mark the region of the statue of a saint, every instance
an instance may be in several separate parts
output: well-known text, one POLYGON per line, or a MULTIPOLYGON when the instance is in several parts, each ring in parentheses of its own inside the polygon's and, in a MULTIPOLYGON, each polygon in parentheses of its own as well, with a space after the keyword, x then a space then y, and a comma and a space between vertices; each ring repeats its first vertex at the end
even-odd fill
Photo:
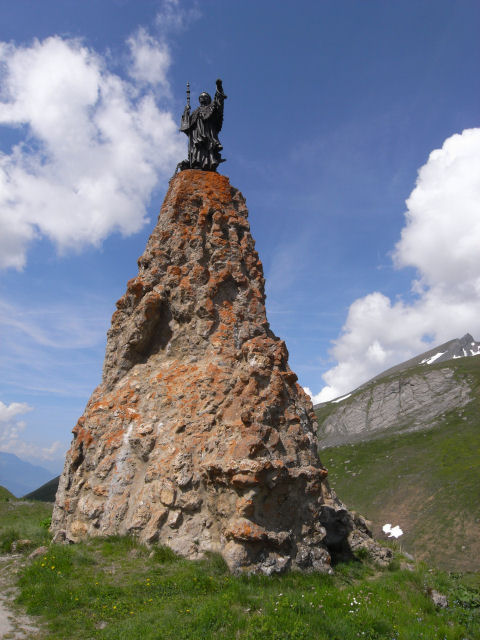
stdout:
POLYGON ((179 163, 177 169, 199 169, 209 171, 215 171, 220 163, 225 161, 221 156, 222 146, 218 138, 223 122, 224 101, 227 97, 223 91, 222 80, 216 79, 216 91, 213 101, 208 93, 204 92, 200 94, 199 99, 200 106, 190 114, 190 94, 189 87, 187 83, 187 105, 182 116, 180 128, 189 138, 188 160, 179 163))

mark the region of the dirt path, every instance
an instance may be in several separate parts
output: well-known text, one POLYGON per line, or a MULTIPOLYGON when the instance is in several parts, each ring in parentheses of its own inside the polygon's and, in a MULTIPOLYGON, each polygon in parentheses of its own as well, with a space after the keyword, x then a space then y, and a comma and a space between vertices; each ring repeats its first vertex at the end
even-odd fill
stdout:
POLYGON ((15 587, 17 573, 25 561, 25 557, 19 554, 11 554, 7 555, 0 555, 0 640, 22 640, 39 639, 45 637, 37 621, 24 613, 18 606, 14 604, 14 600, 19 590, 15 587))

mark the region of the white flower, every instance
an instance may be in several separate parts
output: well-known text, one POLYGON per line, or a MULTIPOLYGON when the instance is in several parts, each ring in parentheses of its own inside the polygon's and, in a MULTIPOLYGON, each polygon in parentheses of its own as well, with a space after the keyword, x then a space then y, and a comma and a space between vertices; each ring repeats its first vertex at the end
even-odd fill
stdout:
POLYGON ((397 538, 404 534, 401 528, 397 525, 394 528, 389 522, 382 527, 382 529, 384 533, 389 535, 389 537, 393 537, 397 538))

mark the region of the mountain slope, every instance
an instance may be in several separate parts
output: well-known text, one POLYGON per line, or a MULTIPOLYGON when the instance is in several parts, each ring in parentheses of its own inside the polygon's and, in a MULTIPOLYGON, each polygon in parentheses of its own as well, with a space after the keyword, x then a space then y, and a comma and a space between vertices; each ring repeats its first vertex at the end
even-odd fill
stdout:
POLYGON ((5 487, 17 497, 20 497, 29 492, 34 490, 41 485, 51 480, 52 476, 51 472, 39 466, 34 465, 22 460, 12 453, 0 452, 0 484, 5 487))
POLYGON ((480 570, 480 358, 469 357, 423 366, 416 359, 412 368, 400 368, 387 376, 378 377, 341 402, 327 404, 317 408, 321 445, 320 457, 327 467, 332 484, 349 507, 357 510, 372 521, 374 534, 383 538, 382 525, 388 522, 403 529, 402 545, 419 559, 424 559, 448 570, 480 570), (363 426, 355 432, 351 429, 352 425, 363 426))
POLYGON ((3 502, 15 499, 15 496, 3 486, 0 486, 0 502, 3 502))
POLYGON ((55 498, 58 488, 60 476, 56 476, 56 477, 41 486, 35 490, 25 495, 24 498, 30 500, 34 500, 46 502, 55 502, 55 498))
POLYGON ((318 407, 316 413, 319 420, 321 448, 363 440, 377 437, 390 431, 398 432, 421 430, 432 426, 449 410, 463 407, 472 400, 472 371, 480 371, 480 358, 462 359, 469 362, 465 368, 457 360, 431 365, 427 368, 419 365, 385 376, 377 377, 342 400, 330 402, 318 407))

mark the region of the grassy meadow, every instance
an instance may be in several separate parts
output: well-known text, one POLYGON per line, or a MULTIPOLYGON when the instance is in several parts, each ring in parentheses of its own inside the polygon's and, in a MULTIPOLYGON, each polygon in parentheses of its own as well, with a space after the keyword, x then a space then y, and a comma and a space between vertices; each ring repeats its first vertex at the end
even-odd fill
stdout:
MULTIPOLYGON (((26 563, 19 576, 20 595, 17 602, 24 606, 29 614, 41 616, 48 630, 44 637, 53 640, 102 638, 107 639, 203 639, 300 640, 304 639, 329 640, 377 639, 420 640, 473 640, 480 637, 480 576, 476 574, 452 574, 440 572, 421 564, 406 568, 400 554, 388 569, 379 569, 364 559, 335 567, 335 576, 293 573, 270 577, 259 576, 237 577, 229 573, 221 557, 214 555, 197 562, 181 559, 165 548, 146 548, 131 538, 94 539, 78 545, 50 545, 46 553, 26 563), (428 594, 429 589, 436 589, 447 596, 449 605, 446 609, 436 609, 428 594)), ((52 507, 48 503, 0 502, 0 542, 5 550, 11 542, 11 528, 15 527, 19 538, 30 538, 36 545, 48 539, 45 524, 52 507)))
POLYGON ((0 553, 7 553, 12 551, 12 543, 19 540, 28 541, 21 545, 27 551, 49 543, 50 535, 48 531, 52 509, 52 505, 47 503, 22 500, 15 498, 5 487, 0 487, 0 553))

